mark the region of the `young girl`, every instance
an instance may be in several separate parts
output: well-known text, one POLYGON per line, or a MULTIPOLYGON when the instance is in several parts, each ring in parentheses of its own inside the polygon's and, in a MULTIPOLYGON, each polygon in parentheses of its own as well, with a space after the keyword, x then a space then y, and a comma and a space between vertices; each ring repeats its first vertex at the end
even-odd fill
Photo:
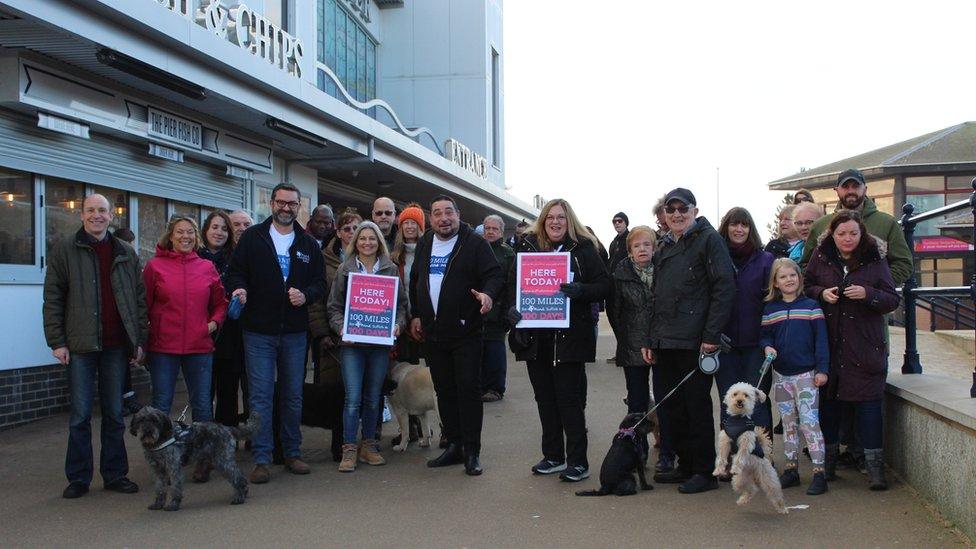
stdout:
POLYGON ((781 416, 784 428, 784 449, 787 463, 780 479, 783 488, 797 486, 800 482, 797 466, 798 441, 797 426, 802 430, 814 467, 813 479, 806 493, 810 495, 822 495, 827 489, 824 473, 825 446, 819 423, 818 388, 826 384, 829 361, 827 330, 823 313, 817 302, 802 295, 803 276, 798 265, 792 259, 780 258, 773 262, 762 322, 760 343, 767 355, 776 356, 772 366, 777 375, 774 391, 774 398, 781 416))
MULTIPOLYGON (((341 371, 345 389, 345 401, 343 413, 343 436, 342 457, 339 467, 339 472, 351 472, 355 470, 358 450, 358 460, 371 465, 383 465, 386 461, 380 454, 376 431, 382 409, 381 389, 389 367, 391 346, 374 344, 343 343, 341 349, 341 371), (357 448, 357 440, 361 424, 363 437, 362 445, 357 448)), ((350 273, 359 273, 390 276, 398 276, 398 268, 391 260, 380 229, 373 222, 363 221, 352 235, 345 251, 345 259, 340 265, 328 299, 327 310, 331 328, 341 339, 345 314, 347 282, 350 273)), ((394 337, 405 328, 408 305, 406 291, 402 283, 398 289, 394 337)))

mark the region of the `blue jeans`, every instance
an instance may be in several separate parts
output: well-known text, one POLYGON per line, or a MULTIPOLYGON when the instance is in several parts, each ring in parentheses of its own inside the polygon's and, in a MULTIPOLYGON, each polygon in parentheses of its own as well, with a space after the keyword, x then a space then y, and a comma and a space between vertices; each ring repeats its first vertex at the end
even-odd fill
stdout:
POLYGON ((250 410, 260 414, 260 429, 252 442, 252 450, 255 464, 271 464, 273 448, 272 411, 274 399, 276 376, 279 390, 279 406, 280 441, 285 458, 299 457, 302 438, 300 426, 301 422, 303 387, 305 375, 306 332, 269 335, 245 331, 243 335, 250 396, 250 410))
POLYGON ((363 440, 372 440, 376 438, 376 430, 381 411, 380 405, 382 388, 390 362, 389 355, 390 351, 389 347, 379 347, 343 346, 341 350, 341 370, 345 393, 345 402, 343 410, 343 444, 356 444, 361 419, 363 440))
POLYGON ((826 399, 822 399, 820 406, 820 414, 821 426, 826 444, 836 444, 840 442, 840 428, 842 420, 845 414, 850 414, 856 416, 857 433, 865 449, 883 449, 883 399, 868 401, 852 402, 826 399))
POLYGON ((506 387, 507 365, 507 354, 504 340, 492 340, 484 339, 483 343, 481 377, 481 388, 482 392, 493 390, 504 396, 506 387))
POLYGON ((106 484, 125 476, 128 472, 127 456, 124 440, 125 426, 122 415, 122 393, 129 356, 125 348, 112 348, 97 352, 83 353, 71 353, 68 368, 71 404, 68 443, 65 462, 65 473, 69 483, 77 483, 89 486, 93 477, 93 457, 91 421, 95 392, 96 377, 98 382, 98 394, 101 411, 101 431, 100 474, 106 484))
POLYGON ((208 353, 184 355, 154 352, 149 352, 148 359, 153 392, 152 399, 152 406, 168 414, 171 412, 178 373, 182 370, 189 397, 189 401, 192 411, 192 421, 197 422, 213 421, 211 393, 212 377, 212 354, 208 353))
MULTIPOLYGON (((758 381, 759 371, 764 359, 763 351, 759 346, 753 347, 735 347, 729 352, 724 352, 719 355, 720 365, 719 369, 714 375, 719 394, 722 422, 728 417, 724 400, 725 394, 730 387, 738 382, 746 382, 756 387, 758 381)), ((771 401, 768 397, 764 403, 757 403, 753 415, 756 425, 765 427, 768 433, 772 436, 772 424, 771 401)), ((759 388, 769 397, 772 381, 773 373, 770 368, 763 379, 762 384, 759 388)))

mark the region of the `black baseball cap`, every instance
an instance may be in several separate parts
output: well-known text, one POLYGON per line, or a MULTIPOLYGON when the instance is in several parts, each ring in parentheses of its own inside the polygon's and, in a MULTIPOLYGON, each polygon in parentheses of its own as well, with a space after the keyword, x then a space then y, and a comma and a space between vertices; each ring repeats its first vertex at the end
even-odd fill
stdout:
POLYGON ((664 204, 666 205, 673 200, 678 200, 688 206, 696 206, 697 204, 694 194, 690 190, 682 188, 676 188, 668 193, 665 197, 664 204))
POLYGON ((848 169, 841 173, 838 177, 836 186, 839 187, 843 185, 846 181, 853 180, 857 182, 862 186, 866 185, 866 183, 863 174, 859 170, 855 169, 848 169))

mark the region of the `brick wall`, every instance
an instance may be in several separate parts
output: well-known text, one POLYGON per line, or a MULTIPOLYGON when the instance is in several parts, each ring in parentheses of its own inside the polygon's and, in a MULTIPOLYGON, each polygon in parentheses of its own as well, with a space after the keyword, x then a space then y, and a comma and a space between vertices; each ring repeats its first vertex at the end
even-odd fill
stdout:
MULTIPOLYGON (((59 365, 9 370, 0 370, 0 431, 35 420, 68 411, 70 407, 67 369, 59 365)), ((133 384, 140 396, 146 394, 149 376, 145 370, 140 368, 133 371, 133 384)))

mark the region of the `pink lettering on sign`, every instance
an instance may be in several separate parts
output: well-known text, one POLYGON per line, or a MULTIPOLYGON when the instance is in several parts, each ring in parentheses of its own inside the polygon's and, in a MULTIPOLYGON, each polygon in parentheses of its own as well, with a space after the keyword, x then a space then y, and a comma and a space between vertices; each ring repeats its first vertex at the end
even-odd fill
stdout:
POLYGON ((974 250, 973 245, 955 238, 941 237, 924 237, 919 239, 914 242, 914 252, 926 252, 930 253, 935 252, 961 252, 974 250))

